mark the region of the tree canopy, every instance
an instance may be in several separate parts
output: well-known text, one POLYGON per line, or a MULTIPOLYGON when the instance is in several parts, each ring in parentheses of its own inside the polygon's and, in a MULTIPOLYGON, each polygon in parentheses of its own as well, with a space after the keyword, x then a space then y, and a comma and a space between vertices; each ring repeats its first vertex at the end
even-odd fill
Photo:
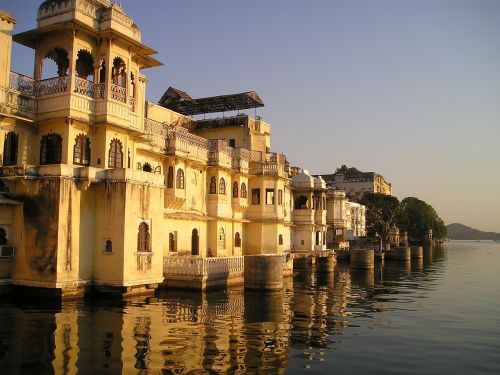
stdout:
POLYGON ((339 168, 337 168, 335 173, 340 173, 348 175, 349 174, 354 174, 361 173, 363 172, 354 167, 348 167, 345 165, 343 165, 339 168))
POLYGON ((368 193, 363 196, 360 203, 366 206, 366 226, 369 233, 373 235, 377 234, 385 241, 387 241, 389 237, 389 232, 392 226, 396 223, 399 207, 399 201, 396 197, 379 193, 368 193))
POLYGON ((407 230, 410 238, 422 238, 428 229, 432 229, 433 233, 433 237, 441 239, 447 236, 446 226, 433 207, 420 199, 413 197, 407 197, 401 201, 397 217, 397 225, 400 229, 407 230))
POLYGON ((443 221, 432 206, 417 198, 413 197, 404 198, 401 202, 395 197, 379 193, 366 193, 363 197, 360 203, 366 206, 366 227, 370 235, 378 234, 386 242, 389 238, 389 232, 394 224, 401 230, 406 230, 411 238, 420 240, 424 238, 425 234, 428 229, 432 229, 434 238, 441 239, 447 237, 446 227, 443 221))

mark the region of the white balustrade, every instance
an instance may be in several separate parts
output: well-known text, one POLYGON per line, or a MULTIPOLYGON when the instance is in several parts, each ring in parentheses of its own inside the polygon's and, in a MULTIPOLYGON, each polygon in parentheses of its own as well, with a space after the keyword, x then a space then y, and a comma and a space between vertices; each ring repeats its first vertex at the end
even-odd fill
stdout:
POLYGON ((244 269, 244 256, 224 257, 213 257, 209 258, 193 257, 170 256, 164 258, 164 276, 180 276, 203 277, 220 277, 243 273, 244 269))

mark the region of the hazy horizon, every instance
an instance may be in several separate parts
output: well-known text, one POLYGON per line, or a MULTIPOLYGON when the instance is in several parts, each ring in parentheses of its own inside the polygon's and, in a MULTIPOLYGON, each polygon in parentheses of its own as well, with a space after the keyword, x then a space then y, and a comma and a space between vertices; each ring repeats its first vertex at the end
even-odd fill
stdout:
MULTIPOLYGON (((223 0, 215 2, 150 0, 146 2, 121 0, 124 9, 142 29, 142 42, 160 52, 156 56, 165 66, 142 71, 149 77, 147 99, 156 102, 170 85, 185 90, 194 98, 255 90, 267 106, 256 111, 272 126, 271 147, 273 151, 284 152, 291 163, 317 174, 332 173, 342 164, 382 174, 393 186, 393 193, 400 199, 412 195, 432 205, 447 224, 458 222, 479 230, 500 232, 500 2, 492 0, 466 1, 361 1, 273 2, 258 0, 248 3, 223 0)), ((36 11, 42 0, 0 0, 0 7, 12 13, 17 22, 14 31, 18 33, 36 27, 36 11)), ((14 45, 11 70, 33 76, 34 53, 25 47, 14 45)))

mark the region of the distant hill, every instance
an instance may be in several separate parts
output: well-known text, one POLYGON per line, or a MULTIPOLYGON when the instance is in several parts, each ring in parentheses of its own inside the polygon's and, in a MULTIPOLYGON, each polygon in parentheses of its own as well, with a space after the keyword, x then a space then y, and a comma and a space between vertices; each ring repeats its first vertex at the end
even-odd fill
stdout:
POLYGON ((447 224, 447 229, 448 237, 453 240, 500 240, 500 233, 480 231, 459 223, 453 223, 448 225, 447 224))

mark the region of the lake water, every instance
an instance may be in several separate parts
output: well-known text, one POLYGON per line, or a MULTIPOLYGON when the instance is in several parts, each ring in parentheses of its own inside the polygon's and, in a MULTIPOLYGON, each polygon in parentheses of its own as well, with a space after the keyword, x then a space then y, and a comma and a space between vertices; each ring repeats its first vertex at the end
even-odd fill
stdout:
POLYGON ((0 374, 117 374, 253 373, 370 374, 500 374, 500 243, 484 242, 449 242, 426 253, 424 260, 407 263, 386 262, 371 271, 353 271, 339 263, 332 274, 321 274, 312 269, 295 274, 282 293, 247 292, 241 288, 207 293, 172 291, 159 291, 156 297, 119 302, 102 299, 52 305, 42 300, 0 299, 0 374))

